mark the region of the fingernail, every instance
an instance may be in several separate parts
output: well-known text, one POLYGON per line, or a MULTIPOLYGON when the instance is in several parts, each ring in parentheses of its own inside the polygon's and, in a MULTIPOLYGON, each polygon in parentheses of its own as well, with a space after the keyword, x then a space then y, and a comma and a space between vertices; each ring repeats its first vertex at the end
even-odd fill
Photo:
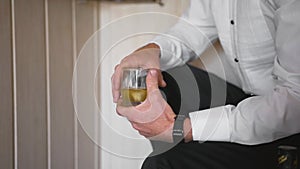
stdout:
POLYGON ((156 70, 150 70, 150 74, 153 76, 156 76, 156 72, 157 74, 156 70))

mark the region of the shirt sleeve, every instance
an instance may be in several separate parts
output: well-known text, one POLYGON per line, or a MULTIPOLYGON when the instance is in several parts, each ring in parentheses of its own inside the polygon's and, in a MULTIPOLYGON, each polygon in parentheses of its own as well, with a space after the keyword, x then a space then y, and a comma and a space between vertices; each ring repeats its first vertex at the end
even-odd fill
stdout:
POLYGON ((276 11, 274 19, 274 23, 276 31, 275 40, 277 55, 274 64, 273 74, 277 85, 271 94, 264 96, 255 96, 244 100, 236 106, 228 105, 190 113, 193 135, 193 140, 204 141, 223 141, 232 142, 250 145, 270 142, 275 140, 295 134, 300 132, 300 46, 300 1, 296 0, 291 0, 280 6, 276 11))
POLYGON ((210 45, 213 40, 217 39, 217 31, 210 8, 210 0, 191 0, 190 5, 186 12, 180 17, 177 23, 170 30, 166 32, 162 35, 156 37, 152 42, 157 44, 161 50, 161 69, 164 70, 176 67, 182 65, 187 62, 194 59, 198 56, 210 45))

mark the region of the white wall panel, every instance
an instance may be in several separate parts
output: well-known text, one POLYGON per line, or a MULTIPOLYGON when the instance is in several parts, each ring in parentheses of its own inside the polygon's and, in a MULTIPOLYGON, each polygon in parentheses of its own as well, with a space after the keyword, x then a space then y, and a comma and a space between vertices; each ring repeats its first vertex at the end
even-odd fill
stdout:
MULTIPOLYGON (((99 26, 99 17, 98 2, 94 1, 77 1, 75 9, 76 21, 75 27, 76 29, 76 47, 77 57, 79 54, 87 40, 98 30, 99 26)), ((83 127, 78 120, 77 122, 77 130, 76 128, 77 134, 77 138, 78 156, 78 162, 77 160, 78 169, 83 169, 87 168, 92 169, 96 169, 100 167, 98 167, 99 159, 98 146, 91 140, 83 127)), ((92 76, 92 71, 97 66, 90 62, 85 68, 86 73, 87 72, 88 76, 92 76)), ((88 111, 96 111, 96 107, 90 107, 85 110, 88 111)), ((97 130, 97 123, 94 123, 94 121, 91 121, 91 125, 93 125, 94 129, 97 130)), ((80 89, 80 84, 84 84, 84 81, 76 81, 80 89)), ((94 52, 95 47, 90 51, 92 56, 97 54, 94 52)), ((89 91, 94 90, 93 88, 85 88, 86 92, 89 91)), ((82 102, 81 98, 77 98, 79 105, 82 102)), ((94 133, 98 134, 96 131, 94 133)))

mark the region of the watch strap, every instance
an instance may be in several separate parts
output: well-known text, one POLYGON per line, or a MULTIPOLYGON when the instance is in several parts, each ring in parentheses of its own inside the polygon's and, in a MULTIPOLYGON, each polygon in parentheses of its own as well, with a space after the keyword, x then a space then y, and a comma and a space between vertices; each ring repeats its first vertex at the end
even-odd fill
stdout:
POLYGON ((172 136, 173 134, 173 139, 174 143, 177 143, 181 141, 184 137, 184 135, 183 124, 186 117, 185 115, 177 115, 175 118, 173 129, 172 136))

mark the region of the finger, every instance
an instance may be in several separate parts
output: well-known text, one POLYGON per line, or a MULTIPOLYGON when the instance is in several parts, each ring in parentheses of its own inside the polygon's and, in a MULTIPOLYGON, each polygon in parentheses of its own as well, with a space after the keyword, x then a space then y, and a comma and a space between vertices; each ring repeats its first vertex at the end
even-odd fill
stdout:
POLYGON ((126 110, 126 107, 120 106, 118 105, 116 109, 117 114, 120 116, 126 117, 129 121, 133 121, 132 120, 131 118, 130 120, 131 114, 130 112, 126 110))
POLYGON ((151 129, 148 128, 150 127, 146 127, 148 126, 140 123, 138 123, 131 121, 130 121, 132 126, 134 129, 139 131, 140 132, 147 133, 151 133, 151 129))
POLYGON ((161 72, 162 71, 157 71, 159 72, 158 75, 158 82, 160 87, 165 87, 167 85, 163 78, 163 76, 161 72))
POLYGON ((120 114, 121 108, 120 109, 121 106, 123 101, 121 97, 117 102, 116 113, 120 116, 124 116, 121 112, 120 114))
POLYGON ((118 101, 118 103, 116 109, 117 114, 121 116, 125 117, 130 121, 134 122, 137 121, 137 117, 138 119, 141 113, 135 108, 133 107, 126 107, 121 105, 120 102, 122 101, 118 101))
POLYGON ((126 113, 124 111, 124 106, 123 108, 122 103, 123 101, 121 97, 117 102, 117 104, 116 111, 119 116, 121 116, 126 117, 126 113))
POLYGON ((118 88, 115 83, 116 83, 115 80, 116 76, 115 78, 115 72, 111 78, 111 82, 112 88, 111 87, 113 98, 113 102, 116 103, 117 103, 117 102, 120 97, 120 87, 118 88))
POLYGON ((164 111, 167 105, 167 104, 163 98, 159 89, 155 89, 150 92, 147 93, 147 97, 146 101, 139 105, 135 106, 135 108, 140 112, 136 115, 135 120, 135 122, 137 122, 141 124, 145 124, 153 122, 160 118, 164 111))
POLYGON ((151 134, 145 132, 139 131, 138 131, 140 135, 141 135, 148 139, 149 138, 151 137, 151 134))
POLYGON ((113 102, 116 103, 117 103, 118 98, 119 100, 121 93, 120 95, 120 90, 113 90, 113 102))
POLYGON ((122 98, 119 99, 118 102, 117 106, 116 111, 120 116, 126 117, 129 121, 134 122, 141 124, 144 124, 152 122, 159 118, 164 111, 167 105, 167 104, 163 99, 161 95, 160 91, 157 87, 157 82, 156 84, 156 89, 153 90, 147 94, 147 98, 145 102, 141 103, 140 105, 134 106, 126 107, 122 105, 122 98))
POLYGON ((120 65, 121 64, 119 64, 115 66, 114 70, 116 71, 120 65))
POLYGON ((116 103, 118 100, 120 96, 120 87, 121 79, 120 79, 122 75, 121 76, 122 71, 121 71, 122 69, 120 65, 118 65, 115 67, 115 71, 111 79, 112 87, 113 101, 116 103))
POLYGON ((131 122, 131 124, 134 129, 139 131, 139 129, 140 129, 138 124, 133 122, 131 122))
POLYGON ((153 91, 158 89, 158 73, 156 69, 150 69, 148 74, 146 78, 147 92, 147 93, 151 93, 153 91))

